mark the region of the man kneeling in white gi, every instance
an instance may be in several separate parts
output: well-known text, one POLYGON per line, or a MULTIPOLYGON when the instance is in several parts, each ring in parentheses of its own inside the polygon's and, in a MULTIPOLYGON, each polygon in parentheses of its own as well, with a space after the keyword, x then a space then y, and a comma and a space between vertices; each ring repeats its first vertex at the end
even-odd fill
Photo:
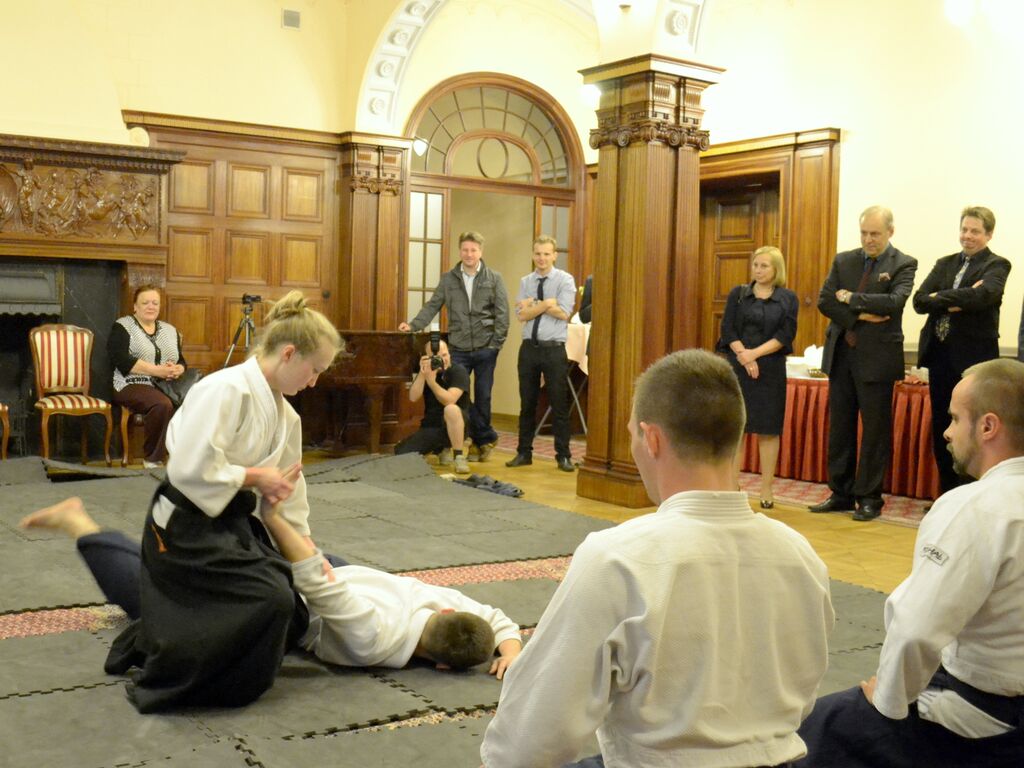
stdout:
POLYGON ((889 596, 883 611, 886 631, 876 675, 857 687, 821 698, 799 731, 810 751, 800 768, 946 768, 973 766, 1018 768, 1024 764, 1024 447, 1024 363, 999 358, 968 367, 954 389, 949 407, 951 422, 944 434, 957 473, 979 479, 946 492, 936 501, 918 529, 911 574, 889 596))
POLYGON ((495 718, 488 727, 480 753, 486 768, 555 768, 576 757, 595 729, 602 753, 577 764, 589 768, 641 768, 688 766, 747 768, 784 765, 806 752, 796 728, 811 708, 827 663, 827 638, 834 621, 826 569, 805 538, 783 524, 752 511, 746 494, 738 491, 733 461, 746 418, 738 380, 727 362, 705 351, 685 350, 660 359, 637 380, 629 426, 632 454, 649 497, 660 505, 658 510, 588 536, 575 552, 567 574, 541 618, 533 638, 506 676, 495 718))

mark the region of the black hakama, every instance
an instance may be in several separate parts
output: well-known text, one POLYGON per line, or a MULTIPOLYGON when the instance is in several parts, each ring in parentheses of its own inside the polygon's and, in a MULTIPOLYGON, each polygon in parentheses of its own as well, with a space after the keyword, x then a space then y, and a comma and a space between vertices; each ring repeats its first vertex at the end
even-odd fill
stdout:
POLYGON ((264 527, 253 515, 257 497, 250 491, 239 492, 219 517, 209 517, 166 482, 157 491, 176 505, 165 529, 157 528, 150 510, 143 534, 140 592, 141 614, 116 640, 105 664, 108 673, 129 674, 128 695, 140 713, 154 712, 172 706, 242 706, 255 700, 271 686, 286 650, 302 636, 308 623, 308 612, 293 591, 290 564, 271 546, 264 527))

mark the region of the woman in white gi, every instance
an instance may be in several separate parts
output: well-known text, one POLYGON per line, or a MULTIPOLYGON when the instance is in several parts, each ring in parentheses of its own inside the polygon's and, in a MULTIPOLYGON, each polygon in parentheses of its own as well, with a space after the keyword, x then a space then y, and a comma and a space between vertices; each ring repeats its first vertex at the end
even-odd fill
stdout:
POLYGON ((169 424, 167 480, 157 489, 143 532, 139 616, 115 642, 105 666, 110 673, 130 672, 129 697, 140 712, 151 712, 174 705, 240 706, 257 699, 272 683, 286 648, 303 634, 309 616, 293 591, 289 563, 272 548, 264 528, 254 516, 258 493, 268 503, 281 505, 281 514, 305 536, 309 535, 306 489, 301 472, 301 425, 298 415, 284 397, 313 386, 343 345, 338 332, 323 315, 309 308, 300 291, 291 291, 268 314, 253 355, 243 364, 214 373, 198 382, 169 424))

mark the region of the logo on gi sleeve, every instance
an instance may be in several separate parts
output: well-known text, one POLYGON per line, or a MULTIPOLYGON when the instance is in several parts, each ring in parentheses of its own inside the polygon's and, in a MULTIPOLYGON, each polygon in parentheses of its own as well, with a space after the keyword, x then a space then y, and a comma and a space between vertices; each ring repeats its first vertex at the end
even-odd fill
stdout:
POLYGON ((921 552, 922 556, 940 566, 944 565, 949 558, 947 554, 939 548, 934 545, 926 544, 922 546, 921 552))

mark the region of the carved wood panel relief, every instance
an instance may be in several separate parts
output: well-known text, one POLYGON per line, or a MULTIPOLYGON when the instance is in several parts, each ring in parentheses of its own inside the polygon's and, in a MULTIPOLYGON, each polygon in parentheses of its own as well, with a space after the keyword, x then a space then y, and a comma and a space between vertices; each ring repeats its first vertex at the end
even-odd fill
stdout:
POLYGON ((81 237, 115 239, 125 237, 136 240, 142 238, 156 242, 159 222, 159 185, 154 177, 147 175, 102 171, 92 167, 84 169, 62 168, 42 166, 22 169, 0 163, 0 232, 21 233, 55 237, 81 237))

